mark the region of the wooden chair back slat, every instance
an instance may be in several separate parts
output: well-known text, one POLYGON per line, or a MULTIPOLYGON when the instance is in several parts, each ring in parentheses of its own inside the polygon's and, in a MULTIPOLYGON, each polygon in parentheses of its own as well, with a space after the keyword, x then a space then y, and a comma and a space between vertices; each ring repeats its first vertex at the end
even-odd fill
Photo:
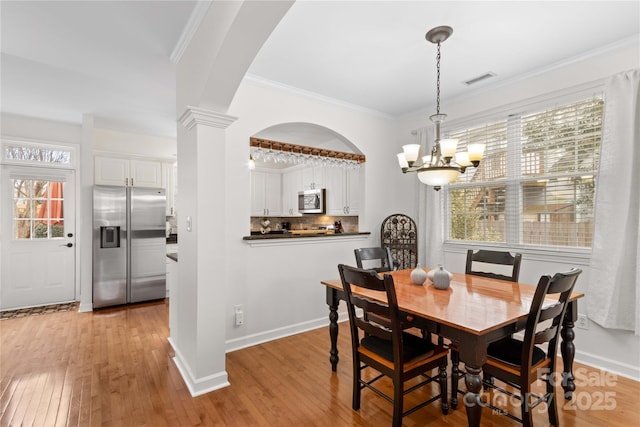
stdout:
POLYGON ((469 248, 467 255, 465 273, 480 276, 515 282, 518 281, 522 256, 519 252, 514 255, 508 252, 501 251, 479 250, 475 252, 469 248), (474 263, 481 263, 489 265, 491 264, 499 266, 512 266, 510 274, 505 274, 496 272, 486 271, 474 268, 474 263))
POLYGON ((357 268, 365 268, 363 261, 378 261, 379 265, 367 269, 372 269, 378 272, 390 271, 394 270, 394 266, 390 249, 387 247, 373 247, 369 248, 358 248, 354 250, 357 268))

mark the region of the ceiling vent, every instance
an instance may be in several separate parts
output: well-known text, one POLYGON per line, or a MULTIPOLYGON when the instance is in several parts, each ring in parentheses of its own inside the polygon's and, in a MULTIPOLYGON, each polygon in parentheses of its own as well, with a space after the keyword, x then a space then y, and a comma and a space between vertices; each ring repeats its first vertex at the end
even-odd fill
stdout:
POLYGON ((463 82, 467 85, 471 85, 487 79, 495 76, 496 74, 492 72, 488 72, 486 73, 481 75, 474 78, 468 80, 463 82))

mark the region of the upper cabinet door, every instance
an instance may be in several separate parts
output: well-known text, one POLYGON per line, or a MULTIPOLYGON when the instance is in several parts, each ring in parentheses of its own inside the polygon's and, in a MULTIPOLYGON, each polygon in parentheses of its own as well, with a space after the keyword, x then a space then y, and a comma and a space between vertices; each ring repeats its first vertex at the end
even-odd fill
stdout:
POLYGON ((162 188, 162 163, 158 161, 144 160, 131 160, 130 163, 131 179, 130 186, 139 187, 162 188))
POLYGON ((336 168, 329 168, 326 172, 327 204, 327 215, 342 216, 355 216, 359 215, 361 197, 362 193, 360 176, 361 172, 360 168, 354 170, 350 169, 336 168))
POLYGON ((96 156, 94 164, 95 166, 95 184, 100 185, 127 186, 129 185, 130 169, 130 163, 128 159, 96 156))
POLYGON ((257 170, 251 171, 251 216, 282 216, 282 198, 281 173, 266 172, 257 170))
POLYGON ((282 177, 282 193, 283 207, 282 214, 285 216, 302 216, 298 210, 298 192, 302 190, 303 187, 302 182, 302 171, 299 169, 294 169, 284 173, 282 177))
POLYGON ((316 166, 312 167, 309 167, 302 169, 302 184, 304 190, 325 188, 325 168, 322 166, 316 166))
POLYGON ((162 162, 158 161, 150 160, 131 159, 115 157, 96 156, 94 161, 95 167, 94 183, 98 185, 129 186, 139 187, 162 188, 162 162))

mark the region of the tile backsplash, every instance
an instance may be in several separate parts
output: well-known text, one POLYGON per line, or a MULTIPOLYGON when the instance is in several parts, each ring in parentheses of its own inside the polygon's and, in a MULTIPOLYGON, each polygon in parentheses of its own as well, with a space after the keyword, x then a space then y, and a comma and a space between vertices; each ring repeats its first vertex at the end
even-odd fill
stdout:
POLYGON ((274 231, 282 230, 283 227, 282 222, 288 222, 291 230, 303 230, 325 228, 333 228, 335 222, 340 221, 345 232, 359 232, 357 216, 338 216, 316 215, 306 215, 299 217, 251 217, 250 224, 250 228, 252 232, 260 232, 262 227, 261 222, 267 218, 270 222, 269 228, 274 231))

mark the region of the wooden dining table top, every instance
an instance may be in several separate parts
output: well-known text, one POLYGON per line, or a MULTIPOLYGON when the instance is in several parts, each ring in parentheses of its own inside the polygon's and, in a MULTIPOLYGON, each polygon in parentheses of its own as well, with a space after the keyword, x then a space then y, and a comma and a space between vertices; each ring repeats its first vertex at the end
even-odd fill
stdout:
MULTIPOLYGON (((537 287, 532 285, 458 273, 453 273, 449 288, 445 290, 437 289, 428 278, 423 285, 414 285, 410 278, 411 269, 378 274, 390 274, 394 280, 398 305, 402 311, 478 335, 483 335, 507 325, 526 319, 537 287)), ((385 292, 367 290, 354 286, 352 288, 354 293, 376 301, 386 302, 385 292)), ((341 280, 322 280, 323 285, 342 291, 341 280)), ((570 297, 570 301, 583 297, 583 293, 573 292, 570 297)), ((554 299, 549 299, 548 303, 552 304, 554 299)))

